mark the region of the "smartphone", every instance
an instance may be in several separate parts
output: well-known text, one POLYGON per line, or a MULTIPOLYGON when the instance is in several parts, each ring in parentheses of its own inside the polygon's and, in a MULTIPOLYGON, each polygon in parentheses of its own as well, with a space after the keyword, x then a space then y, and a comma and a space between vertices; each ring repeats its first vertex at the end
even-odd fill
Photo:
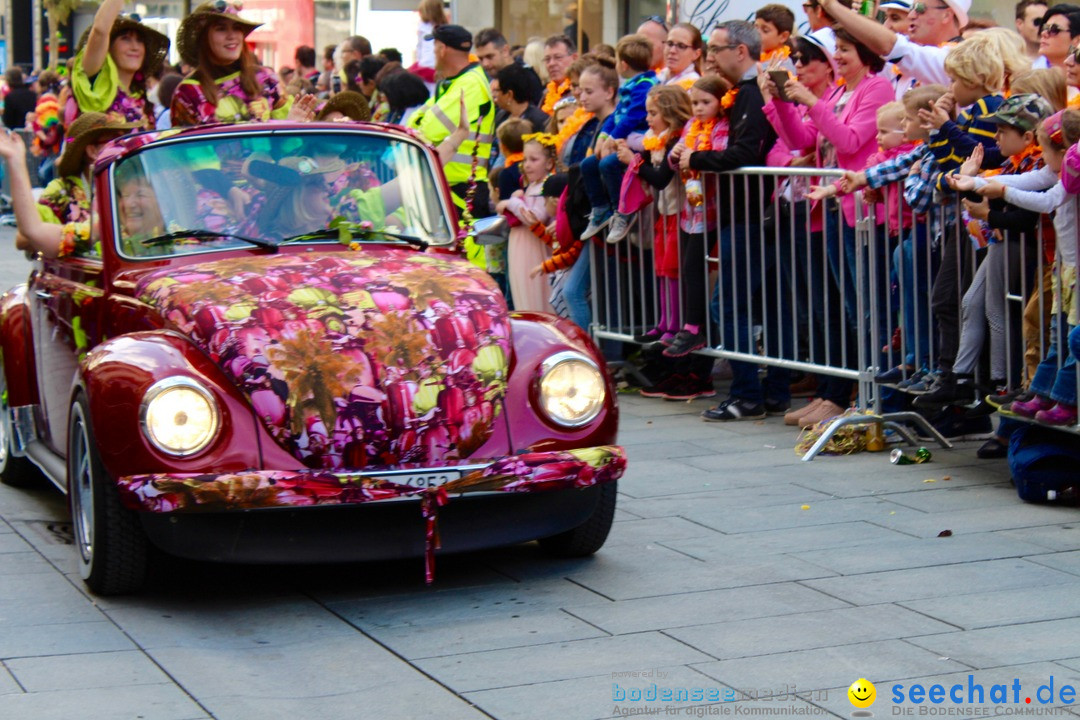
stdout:
POLYGON ((792 102, 785 92, 785 84, 791 77, 789 71, 782 69, 768 71, 769 76, 776 85, 779 99, 786 102, 792 102))

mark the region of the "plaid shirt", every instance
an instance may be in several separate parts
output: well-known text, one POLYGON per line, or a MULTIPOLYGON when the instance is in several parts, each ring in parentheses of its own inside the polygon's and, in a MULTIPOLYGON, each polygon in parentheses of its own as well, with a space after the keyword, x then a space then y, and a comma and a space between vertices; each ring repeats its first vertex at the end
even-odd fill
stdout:
POLYGON ((928 144, 922 144, 912 151, 866 169, 865 174, 869 187, 876 189, 893 182, 904 180, 904 199, 917 216, 916 222, 925 222, 925 216, 933 207, 941 207, 942 211, 931 213, 931 237, 939 238, 945 225, 955 225, 958 210, 952 198, 943 198, 936 188, 941 173, 935 156, 928 144), (910 172, 917 162, 919 167, 917 172, 910 172))

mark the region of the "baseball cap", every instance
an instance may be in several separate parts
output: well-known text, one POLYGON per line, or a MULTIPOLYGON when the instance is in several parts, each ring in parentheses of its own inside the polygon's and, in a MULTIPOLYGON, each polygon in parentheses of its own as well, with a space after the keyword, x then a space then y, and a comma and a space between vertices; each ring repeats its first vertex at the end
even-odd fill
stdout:
POLYGON ((424 40, 437 40, 450 48, 465 52, 471 51, 473 41, 472 36, 465 28, 459 25, 445 24, 437 27, 429 34, 425 36, 424 40))
POLYGON ((897 9, 906 12, 910 12, 912 4, 910 0, 885 0, 878 5, 879 9, 897 9))
POLYGON ((1004 124, 1017 128, 1023 132, 1034 131, 1043 120, 1054 113, 1053 107, 1042 97, 1033 93, 1024 93, 1010 96, 1002 103, 994 114, 990 115, 988 119, 998 124, 1004 124))

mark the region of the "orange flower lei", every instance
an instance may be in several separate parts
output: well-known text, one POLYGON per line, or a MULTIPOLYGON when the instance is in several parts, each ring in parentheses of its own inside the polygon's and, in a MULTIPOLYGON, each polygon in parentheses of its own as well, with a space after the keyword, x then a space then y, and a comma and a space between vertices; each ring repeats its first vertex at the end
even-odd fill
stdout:
POLYGON ((517 152, 515 153, 509 153, 505 155, 505 166, 509 167, 516 163, 520 162, 524 157, 524 152, 517 152))
POLYGON ((593 118, 594 114, 578 107, 571 116, 564 121, 555 137, 555 143, 557 151, 561 153, 566 142, 572 137, 588 122, 593 118))
POLYGON ((548 83, 546 87, 546 92, 541 109, 546 114, 550 116, 553 112, 555 103, 562 98, 569 89, 571 84, 569 77, 567 77, 558 85, 553 81, 548 83))
POLYGON ((717 122, 716 118, 712 118, 703 123, 699 119, 694 119, 687 134, 686 146, 689 151, 694 152, 711 150, 711 136, 715 128, 717 122))
POLYGON ((669 132, 666 128, 660 135, 646 135, 643 140, 643 148, 647 151, 651 152, 663 149, 665 146, 669 132))
POLYGON ((731 109, 735 102, 738 92, 737 86, 727 91, 721 99, 720 103, 722 108, 726 111, 731 109))
POLYGON ((790 56, 791 48, 786 44, 784 44, 771 51, 762 53, 760 59, 761 62, 768 62, 775 58, 786 59, 790 56))

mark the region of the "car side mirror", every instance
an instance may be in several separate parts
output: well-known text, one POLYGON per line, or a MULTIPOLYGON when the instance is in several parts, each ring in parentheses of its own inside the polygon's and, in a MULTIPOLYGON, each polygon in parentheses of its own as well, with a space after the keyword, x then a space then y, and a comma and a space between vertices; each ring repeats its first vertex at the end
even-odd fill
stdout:
POLYGON ((472 231, 470 234, 478 245, 494 245, 507 242, 509 237, 510 227, 505 217, 499 215, 479 219, 474 222, 472 231))

